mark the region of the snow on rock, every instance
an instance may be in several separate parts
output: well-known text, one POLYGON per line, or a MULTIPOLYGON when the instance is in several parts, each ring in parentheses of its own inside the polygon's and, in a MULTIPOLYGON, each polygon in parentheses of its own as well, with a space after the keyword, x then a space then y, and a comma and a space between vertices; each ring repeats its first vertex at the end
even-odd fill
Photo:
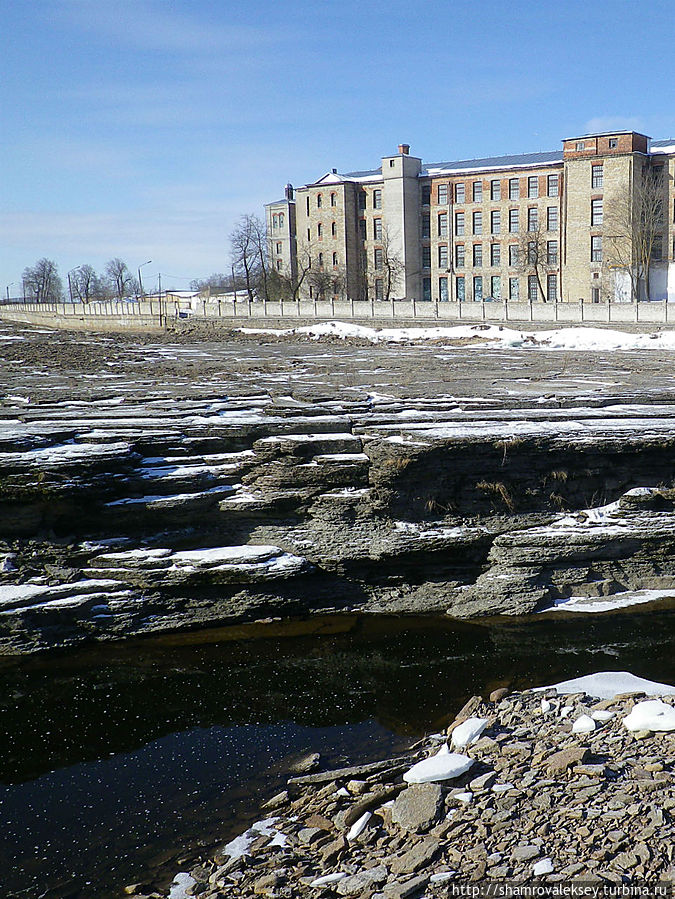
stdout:
POLYGON ((352 826, 347 834, 347 840, 351 841, 357 838, 364 830, 372 816, 372 812, 366 811, 352 826))
POLYGON ((631 731, 670 731, 675 730, 675 708, 659 700, 647 700, 636 704, 628 716, 623 719, 624 726, 631 731))
POLYGON ((594 731, 596 727, 596 723, 594 719, 587 715, 582 715, 574 721, 572 728, 573 733, 581 734, 590 733, 594 731))
POLYGON ((310 882, 309 887, 317 888, 336 883, 348 876, 345 872, 336 872, 322 876, 310 882))
POLYGON ((443 781, 459 777, 472 767, 474 761, 465 755, 454 753, 450 753, 447 744, 444 744, 436 754, 415 764, 402 777, 408 783, 422 783, 443 781))
POLYGON ((452 744, 459 748, 463 748, 476 741, 480 736, 488 723, 488 719, 472 717, 463 722, 454 729, 452 733, 452 744))
POLYGON ((552 873, 554 869, 553 861, 548 857, 538 861, 533 865, 532 872, 534 876, 541 876, 547 874, 552 873))
POLYGON ((652 696, 675 695, 675 686, 652 681, 638 677, 628 672, 614 671, 599 672, 576 678, 545 687, 535 688, 539 690, 555 689, 559 695, 582 693, 600 699, 611 699, 618 695, 626 693, 645 693, 652 696))
POLYGON ((675 596, 675 589, 646 589, 634 591, 625 591, 598 598, 580 597, 571 597, 554 600, 553 606, 540 610, 540 613, 551 612, 598 613, 624 608, 634 605, 648 603, 675 596))
POLYGON ((197 881, 187 872, 180 872, 175 877, 171 885, 170 890, 168 895, 168 899, 190 899, 191 893, 189 891, 191 887, 195 885, 197 881))
MULTIPOLYGON (((275 838, 269 845, 273 845, 272 844, 279 834, 274 825, 279 819, 278 817, 272 817, 254 823, 248 830, 236 837, 224 846, 223 853, 229 855, 231 859, 239 858, 247 854, 250 846, 259 836, 267 836, 275 838)), ((282 846, 285 844, 278 842, 274 845, 282 846)))

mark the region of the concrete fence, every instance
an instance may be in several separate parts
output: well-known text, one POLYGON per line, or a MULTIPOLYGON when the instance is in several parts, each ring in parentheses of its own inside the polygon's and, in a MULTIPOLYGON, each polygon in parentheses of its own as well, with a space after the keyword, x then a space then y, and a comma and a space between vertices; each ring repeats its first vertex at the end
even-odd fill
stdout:
POLYGON ((60 303, 52 304, 20 303, 0 305, 0 319, 57 328, 91 330, 160 330, 178 328, 194 323, 257 325, 314 321, 349 320, 376 324, 417 322, 421 325, 466 322, 581 324, 675 324, 675 304, 652 302, 635 304, 510 302, 423 302, 419 301, 261 302, 210 299, 206 300, 157 299, 139 302, 106 302, 83 304, 60 303))

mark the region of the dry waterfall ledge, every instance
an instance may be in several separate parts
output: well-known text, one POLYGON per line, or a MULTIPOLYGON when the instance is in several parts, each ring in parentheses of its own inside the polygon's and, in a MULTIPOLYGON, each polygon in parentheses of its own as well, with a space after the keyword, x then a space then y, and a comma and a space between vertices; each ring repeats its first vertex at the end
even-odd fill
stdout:
MULTIPOLYGON (((450 883, 584 884, 609 887, 624 884, 675 884, 675 687, 648 681, 624 672, 603 672, 544 688, 509 694, 500 689, 487 701, 473 696, 445 733, 432 734, 399 758, 335 771, 315 771, 290 777, 286 789, 265 803, 261 820, 218 850, 175 876, 170 886, 161 890, 139 884, 127 889, 132 896, 179 899, 198 894, 205 899, 231 899, 359 896, 371 899, 409 899, 445 897, 450 883)), ((308 769, 318 760, 310 756, 308 769)))

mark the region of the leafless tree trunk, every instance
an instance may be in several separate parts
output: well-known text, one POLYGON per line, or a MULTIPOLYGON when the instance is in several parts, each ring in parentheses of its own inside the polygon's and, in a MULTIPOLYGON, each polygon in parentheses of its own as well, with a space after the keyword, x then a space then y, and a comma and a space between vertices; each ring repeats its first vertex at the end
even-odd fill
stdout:
POLYGON ((133 295, 136 285, 136 281, 129 270, 125 262, 116 256, 108 262, 106 266, 105 273, 111 285, 114 295, 120 300, 127 296, 133 295))
POLYGON ((62 284, 56 263, 45 258, 41 258, 35 265, 24 270, 22 275, 25 295, 36 302, 59 302, 62 298, 62 284))
POLYGON ((539 222, 536 229, 521 232, 518 243, 518 269, 521 273, 536 276, 538 292, 543 303, 547 301, 546 292, 544 286, 544 277, 551 269, 553 264, 549 262, 548 249, 548 240, 552 233, 543 231, 539 222))
POLYGON ((249 299, 252 303, 260 292, 264 298, 268 298, 268 278, 269 274, 267 245, 268 241, 265 224, 261 219, 254 215, 248 214, 242 217, 230 237, 233 266, 235 273, 242 277, 249 299))

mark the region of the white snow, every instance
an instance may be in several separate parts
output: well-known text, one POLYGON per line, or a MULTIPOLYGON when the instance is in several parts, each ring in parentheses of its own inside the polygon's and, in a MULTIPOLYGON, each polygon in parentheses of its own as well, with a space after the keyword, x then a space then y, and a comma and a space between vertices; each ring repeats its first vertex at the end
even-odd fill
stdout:
POLYGON ((508 791, 515 788, 513 783, 508 782, 501 784, 494 784, 492 788, 492 792, 499 793, 508 791))
POLYGON ((75 597, 100 596, 106 587, 119 592, 120 585, 118 581, 105 579, 88 579, 69 584, 49 585, 24 584, 20 585, 4 584, 0 586, 0 609, 12 609, 28 605, 59 600, 65 597, 70 601, 75 597))
POLYGON ((534 876, 540 876, 546 874, 552 873, 555 868, 551 859, 547 857, 536 862, 533 866, 532 871, 534 876))
POLYGON ((415 764, 402 777, 408 783, 421 783, 442 781, 458 777, 470 769, 474 761, 465 755, 450 753, 447 744, 444 744, 436 754, 415 764))
POLYGON ((614 717, 614 713, 610 711, 606 710, 597 710, 592 712, 590 717, 595 721, 602 723, 604 723, 610 720, 614 717))
POLYGON ((330 874, 324 875, 310 882, 309 886, 316 888, 336 883, 348 876, 346 873, 340 872, 336 872, 330 874))
POLYGON ((275 838, 279 832, 272 826, 280 819, 277 817, 272 817, 255 823, 245 832, 236 837, 224 846, 223 852, 232 858, 238 858, 246 854, 250 845, 261 835, 273 837, 275 838))
POLYGON ((623 719, 624 726, 631 731, 675 731, 675 708, 659 700, 648 700, 636 704, 628 716, 623 719))
POLYGON ((452 732, 452 744, 459 748, 463 748, 476 741, 480 736, 488 723, 488 719, 473 717, 466 720, 456 727, 452 732))
POLYGON ((435 873, 430 876, 430 883, 442 883, 446 882, 450 880, 455 876, 456 872, 454 871, 447 871, 445 872, 439 872, 435 873))
POLYGON ((180 872, 175 877, 173 881, 168 895, 168 899, 190 899, 190 895, 187 890, 197 882, 188 872, 180 872))
POLYGON ((610 611, 635 605, 657 601, 661 599, 675 597, 675 588, 669 589, 647 589, 635 591, 627 591, 597 598, 581 597, 571 597, 555 600, 553 606, 540 610, 539 613, 556 611, 561 612, 592 613, 610 611))
POLYGON ((534 688, 539 691, 544 690, 555 689, 560 695, 582 693, 600 699, 610 699, 620 694, 629 693, 645 693, 652 696, 675 695, 675 686, 652 681, 638 677, 628 672, 616 671, 595 673, 565 681, 546 687, 534 688))
POLYGON ((473 793, 469 791, 464 791, 454 795, 454 799, 464 804, 470 804, 473 799, 473 793))
POLYGON ((347 834, 347 840, 351 841, 357 838, 364 830, 372 816, 372 812, 366 811, 352 826, 347 834))
POLYGON ((587 715, 582 715, 574 721, 571 732, 581 734, 590 733, 594 731, 596 727, 596 723, 594 719, 587 715))
POLYGON ((272 334, 276 336, 305 336, 315 339, 330 335, 342 339, 355 338, 371 342, 444 341, 458 341, 475 340, 474 348, 482 350, 486 348, 502 349, 512 347, 551 350, 582 351, 640 350, 644 349, 675 350, 675 334, 671 331, 656 331, 649 334, 629 333, 606 328, 574 327, 533 331, 516 330, 496 325, 476 324, 441 327, 391 328, 373 328, 340 321, 332 321, 303 327, 286 329, 246 328, 238 329, 244 334, 272 334))

